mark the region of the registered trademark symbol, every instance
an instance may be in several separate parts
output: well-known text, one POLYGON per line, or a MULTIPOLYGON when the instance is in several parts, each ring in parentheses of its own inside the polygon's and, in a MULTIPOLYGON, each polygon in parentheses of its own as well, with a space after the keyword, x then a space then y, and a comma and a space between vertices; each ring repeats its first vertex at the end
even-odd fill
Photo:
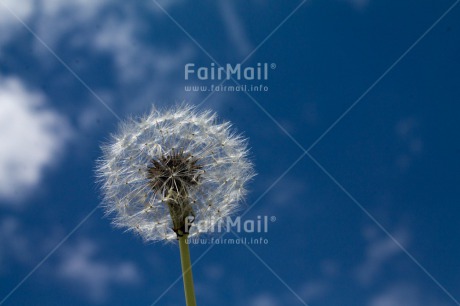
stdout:
POLYGON ((275 216, 271 216, 270 219, 271 222, 275 222, 276 221, 276 217, 275 216))
POLYGON ((270 66, 270 67, 272 70, 276 69, 276 64, 275 63, 271 63, 270 66))

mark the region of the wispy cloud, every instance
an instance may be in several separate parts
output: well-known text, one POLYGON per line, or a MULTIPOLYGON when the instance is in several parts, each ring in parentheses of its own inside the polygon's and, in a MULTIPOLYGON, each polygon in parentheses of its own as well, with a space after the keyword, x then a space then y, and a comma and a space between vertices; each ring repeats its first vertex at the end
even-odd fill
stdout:
POLYGON ((276 297, 269 293, 263 293, 256 296, 250 301, 249 305, 252 306, 277 306, 281 304, 277 301, 276 297))
POLYGON ((413 117, 408 117, 402 119, 396 123, 395 128, 395 132, 398 138, 403 144, 403 150, 397 158, 396 164, 401 171, 407 170, 410 166, 415 158, 421 154, 423 149, 423 142, 419 131, 420 121, 413 117))
POLYGON ((331 286, 328 281, 322 280, 312 280, 314 281, 309 281, 305 283, 299 292, 299 295, 306 301, 311 302, 319 299, 324 297, 330 290, 331 286))
POLYGON ((141 278, 138 268, 133 263, 125 261, 119 262, 111 262, 95 259, 98 251, 96 244, 88 240, 83 240, 76 244, 65 248, 62 253, 62 259, 56 268, 57 277, 64 280, 80 293, 95 302, 102 302, 108 298, 112 285, 133 285, 139 283, 141 278))
POLYGON ((38 92, 27 89, 18 78, 0 76, 0 140, 1 144, 0 149, 0 198, 12 201, 19 201, 25 199, 40 183, 46 168, 55 164, 72 134, 70 126, 65 117, 49 107, 44 95, 38 92))
MULTIPOLYGON (((111 88, 116 99, 107 103, 117 103, 118 112, 136 112, 153 102, 160 103, 166 100, 173 103, 187 98, 191 98, 190 94, 183 90, 183 71, 184 63, 191 60, 196 53, 192 43, 186 36, 175 37, 165 42, 158 38, 162 35, 158 31, 153 32, 150 40, 146 40, 144 36, 149 27, 153 26, 160 30, 163 23, 170 23, 170 19, 153 18, 149 20, 139 17, 139 12, 151 9, 155 5, 151 2, 126 5, 121 2, 115 4, 107 1, 95 1, 73 0, 64 2, 52 0, 46 0, 43 9, 35 11, 39 15, 37 24, 38 34, 49 46, 59 54, 71 54, 80 50, 84 50, 90 54, 86 59, 86 65, 91 65, 92 59, 103 57, 111 63, 112 77, 117 84, 111 88)), ((45 58, 50 58, 40 45, 37 41, 35 50, 45 58)), ((98 88, 89 83, 90 87, 99 93, 104 88, 98 88)), ((168 7, 174 3, 170 1, 164 4, 168 7)))
POLYGON ((368 305, 371 306, 408 306, 431 305, 438 305, 436 306, 448 305, 440 301, 429 295, 418 288, 414 284, 408 283, 395 283, 384 290, 371 299, 368 305))
MULTIPOLYGON (((18 29, 22 28, 22 26, 10 12, 7 8, 9 8, 14 11, 17 17, 27 21, 32 14, 34 5, 32 0, 14 1, 16 0, 2 0, 2 4, 0 4, 0 28, 2 29, 0 32, 0 47, 4 44, 10 39, 14 37, 14 35, 18 29)), ((0 55, 1 53, 1 47, 0 49, 0 55)))
MULTIPOLYGON (((386 236, 380 236, 374 229, 368 228, 364 232, 368 243, 365 254, 365 259, 356 269, 356 275, 359 282, 363 285, 368 285, 377 279, 378 279, 380 274, 387 264, 398 255, 402 253, 402 251, 399 247, 393 240, 386 236)), ((393 235, 397 241, 403 245, 407 244, 409 240, 408 232, 404 230, 398 230, 393 235)))
MULTIPOLYGON (((164 24, 171 25, 171 20, 151 2, 133 3, 103 1, 73 0, 66 1, 50 0, 42 0, 38 6, 31 0, 24 8, 10 0, 6 2, 11 9, 21 19, 65 62, 74 68, 69 59, 73 59, 82 52, 86 54, 84 62, 74 69, 87 82, 85 71, 103 58, 109 70, 101 74, 107 73, 116 82, 110 87, 111 99, 105 102, 112 107, 121 116, 125 113, 135 113, 146 110, 153 103, 159 104, 176 103, 184 100, 199 103, 205 94, 184 91, 184 64, 198 59, 204 55, 186 35, 176 35, 165 41, 161 30, 164 24), (154 18, 143 17, 145 12, 152 12, 154 18), (144 36, 150 32, 149 40, 144 36)), ((223 0, 216 8, 222 15, 222 21, 226 29, 230 44, 242 55, 248 54, 251 46, 235 7, 223 0)), ((32 44, 34 51, 31 56, 37 57, 37 62, 46 70, 62 65, 38 40, 25 40, 20 44, 32 44)), ((7 10, 0 10, 0 16, 6 15, 8 27, 9 37, 14 37, 18 30, 27 31, 7 10)), ((168 10, 187 3, 179 0, 161 1, 161 5, 168 10)), ((67 73, 69 78, 65 79, 59 78, 59 83, 65 81, 69 89, 73 88, 69 82, 73 82, 79 87, 78 81, 67 73)), ((108 90, 88 81, 88 85, 98 94, 108 90)), ((218 107, 225 95, 213 96, 213 100, 218 107)), ((88 107, 79 100, 82 111, 87 113, 88 107)), ((89 103, 99 103, 94 100, 88 92, 89 103)), ((74 113, 75 117, 80 117, 79 113, 74 113)))
POLYGON ((29 248, 30 243, 22 231, 22 228, 20 223, 16 218, 9 216, 0 219, 0 275, 6 269, 10 266, 11 268, 12 258, 16 262, 26 263, 30 262, 31 257, 30 246, 29 248))
POLYGON ((243 58, 249 54, 252 50, 252 46, 248 39, 245 31, 241 21, 237 13, 234 5, 232 1, 221 0, 219 3, 220 12, 223 18, 224 23, 229 37, 233 43, 239 55, 243 58))

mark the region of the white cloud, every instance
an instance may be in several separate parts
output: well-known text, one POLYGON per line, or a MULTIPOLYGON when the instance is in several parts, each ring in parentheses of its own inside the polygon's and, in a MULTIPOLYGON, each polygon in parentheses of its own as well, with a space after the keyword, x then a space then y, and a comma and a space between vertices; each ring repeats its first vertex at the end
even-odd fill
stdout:
MULTIPOLYGON (((171 103, 181 101, 185 98, 189 99, 196 95, 184 91, 183 65, 197 52, 191 41, 185 36, 163 43, 154 40, 161 29, 161 23, 165 22, 170 23, 169 19, 156 19, 148 21, 139 17, 140 10, 152 9, 155 5, 151 3, 126 4, 122 2, 114 3, 106 1, 69 0, 71 1, 45 0, 37 15, 38 22, 32 27, 37 29, 38 36, 55 52, 59 55, 79 50, 91 51, 91 54, 109 58, 113 64, 113 75, 117 84, 112 88, 117 99, 104 101, 108 104, 119 102, 117 109, 120 114, 126 111, 130 113, 145 110, 145 106, 153 102, 157 103, 166 100, 171 103), (154 22, 156 30, 151 32, 153 43, 146 40, 144 35, 148 29, 150 22, 154 22), (119 13, 115 12, 115 7, 119 13)), ((35 40, 35 52, 46 62, 50 65, 60 65, 39 42, 35 40)), ((177 3, 170 1, 162 4, 166 7, 177 3)), ((99 93, 101 89, 97 88, 91 88, 99 93)), ((90 57, 86 63, 91 65, 90 57)))
POLYGON ((20 222, 16 218, 8 216, 1 219, 0 222, 0 272, 1 272, 11 266, 11 259, 17 262, 26 263, 30 261, 32 254, 29 247, 29 241, 22 232, 20 222))
POLYGON ((329 293, 333 291, 334 281, 338 277, 340 273, 339 268, 337 263, 331 260, 323 260, 320 265, 321 276, 315 279, 311 279, 307 280, 304 284, 300 286, 298 293, 301 298, 308 303, 318 302, 328 296, 329 293))
MULTIPOLYGON (((157 1, 161 6, 164 10, 168 11, 175 6, 187 3, 187 1, 185 0, 163 0, 161 1, 157 1)), ((154 12, 160 16, 158 17, 162 17, 166 19, 168 18, 164 13, 162 9, 161 9, 152 1, 151 5, 147 7, 154 12)))
POLYGON ((44 0, 41 7, 45 13, 49 15, 49 14, 56 15, 63 11, 67 11, 72 10, 72 11, 77 10, 77 14, 81 16, 89 16, 93 15, 98 8, 107 2, 103 0, 98 1, 86 0, 69 0, 64 2, 59 0, 44 0))
POLYGON ((225 275, 225 271, 223 266, 221 265, 213 264, 209 264, 205 266, 203 270, 203 273, 211 282, 219 280, 225 275))
POLYGON ((420 301, 419 295, 413 286, 405 285, 399 285, 391 288, 376 297, 371 301, 370 306, 416 306, 425 304, 424 301, 420 301))
POLYGON ((412 163, 415 157, 419 156, 422 152, 423 148, 423 142, 419 131, 420 121, 413 117, 408 117, 400 120, 395 126, 395 130, 396 134, 402 143, 404 148, 400 154, 397 158, 396 163, 400 170, 404 171, 408 169, 412 163))
POLYGON ((315 280, 313 281, 309 281, 305 283, 302 287, 299 292, 299 294, 304 300, 308 302, 313 302, 311 301, 316 300, 325 296, 329 290, 330 289, 330 285, 326 281, 320 280, 315 280))
POLYGON ((409 283, 397 283, 392 285, 381 293, 376 296, 372 298, 368 305, 371 306, 409 306, 430 305, 434 305, 441 306, 446 304, 430 296, 429 296, 414 285, 409 283))
MULTIPOLYGON (((171 21, 153 2, 137 3, 112 2, 105 0, 98 1, 82 0, 61 1, 57 0, 42 0, 39 5, 30 0, 26 0, 24 8, 17 1, 7 0, 11 7, 44 42, 71 67, 70 58, 74 57, 74 52, 89 51, 90 56, 75 69, 82 69, 82 79, 86 81, 84 75, 92 64, 91 56, 103 57, 113 64, 113 78, 116 83, 111 89, 114 99, 104 100, 122 116, 125 112, 133 113, 147 110, 151 103, 162 104, 180 102, 184 100, 199 103, 204 95, 197 92, 185 92, 184 87, 183 67, 185 63, 193 61, 194 57, 202 55, 201 51, 184 35, 175 36, 166 41, 162 40, 161 30, 164 22, 170 25, 171 21), (146 10, 154 12, 154 19, 148 19, 140 17, 146 10), (147 33, 151 39, 144 38, 147 33)), ((246 54, 251 47, 245 35, 243 27, 234 7, 222 1, 217 8, 223 15, 222 22, 227 29, 230 42, 240 53, 246 54)), ((32 40, 33 54, 46 69, 62 64, 36 39, 32 40)), ((13 39, 18 29, 25 32, 24 27, 7 12, 0 11, 0 19, 3 15, 8 16, 8 31, 13 39)), ((187 3, 181 0, 161 1, 161 5, 168 10, 187 3)), ((213 100, 218 106, 224 95, 216 95, 213 100)), ((105 89, 88 84, 98 94, 105 89)), ((78 84, 69 73, 67 79, 78 84)), ((98 103, 92 96, 89 103, 98 103)), ((100 113, 108 110, 99 108, 100 113)), ((81 109, 88 108, 82 105, 81 109)), ((75 114, 78 118, 81 114, 75 114)))
POLYGON ((100 21, 102 9, 106 6, 107 0, 96 1, 78 0, 59 1, 61 0, 42 0, 40 6, 36 6, 34 12, 36 18, 34 23, 28 23, 28 25, 37 35, 41 41, 34 39, 34 52, 48 65, 62 65, 52 55, 51 57, 49 50, 42 45, 42 41, 60 57, 64 52, 58 49, 59 44, 65 41, 67 51, 82 44, 91 47, 90 43, 88 39, 98 33, 94 29, 98 20, 100 21))
POLYGON ((253 298, 251 302, 248 304, 251 306, 276 306, 280 305, 276 298, 270 294, 268 293, 262 293, 264 294, 260 294, 253 298))
POLYGON ((11 38, 16 30, 22 27, 22 24, 16 19, 26 20, 30 17, 33 11, 33 0, 23 0, 19 1, 13 0, 2 0, 0 3, 0 29, 2 29, 0 32, 0 46, 6 41, 11 38), (14 14, 14 15, 9 11, 11 10, 14 14))
POLYGON ((221 0, 219 3, 219 9, 226 27, 228 35, 232 41, 236 48, 240 56, 245 57, 252 51, 252 47, 248 39, 241 21, 235 9, 233 2, 225 0, 221 0))
MULTIPOLYGON (((385 236, 380 238, 376 230, 369 228, 365 230, 365 235, 368 241, 368 245, 366 249, 366 254, 364 262, 357 267, 356 272, 357 277, 361 284, 367 285, 376 280, 379 276, 379 274, 388 262, 393 259, 402 252, 401 248, 389 237, 385 236)), ((406 231, 400 230, 394 233, 393 236, 400 244, 404 246, 408 243, 408 235, 406 231)))
POLYGON ((58 158, 71 134, 71 130, 65 118, 51 109, 46 105, 44 96, 38 92, 30 91, 16 78, 4 78, 0 77, 0 198, 12 201, 22 200, 38 186, 46 168, 53 165, 58 158))
MULTIPOLYGON (((59 250, 58 260, 52 263, 48 262, 38 272, 38 276, 42 281, 51 278, 62 281, 64 286, 69 286, 84 297, 96 303, 100 303, 109 297, 111 290, 115 286, 132 286, 140 283, 142 279, 138 268, 134 263, 127 261, 114 260, 108 261, 98 254, 99 250, 95 242, 88 240, 83 240, 73 245, 68 244, 59 250)), ((25 223, 12 216, 5 216, 0 221, 0 274, 8 275, 17 263, 30 269, 53 249, 61 238, 52 237, 54 233, 43 233, 37 236, 28 231, 25 223), (50 236, 52 241, 47 241, 50 236)))
POLYGON ((92 37, 93 42, 93 46, 97 51, 112 53, 119 72, 118 77, 123 83, 131 83, 148 82, 152 87, 152 78, 159 75, 166 76, 173 72, 178 72, 175 76, 179 78, 183 78, 183 60, 191 56, 191 49, 184 45, 173 51, 169 48, 162 51, 159 47, 147 46, 138 41, 137 35, 142 31, 142 25, 135 22, 131 19, 122 19, 113 17, 108 19, 97 33, 92 37))
MULTIPOLYGON (((273 194, 272 199, 273 203, 282 207, 286 207, 286 203, 298 203, 305 204, 301 201, 298 201, 299 197, 310 191, 309 184, 303 180, 297 180, 291 177, 284 177, 283 180, 278 183, 276 188, 278 191, 277 193, 273 194)), ((275 177, 271 182, 275 181, 276 179, 275 177)))
POLYGON ((95 302, 102 302, 108 297, 110 289, 112 285, 133 285, 138 283, 141 278, 137 267, 132 262, 121 262, 113 263, 95 259, 97 252, 97 246, 92 242, 85 240, 73 246, 67 247, 63 252, 63 256, 61 261, 57 268, 57 276, 74 286, 74 288, 91 300, 95 302))

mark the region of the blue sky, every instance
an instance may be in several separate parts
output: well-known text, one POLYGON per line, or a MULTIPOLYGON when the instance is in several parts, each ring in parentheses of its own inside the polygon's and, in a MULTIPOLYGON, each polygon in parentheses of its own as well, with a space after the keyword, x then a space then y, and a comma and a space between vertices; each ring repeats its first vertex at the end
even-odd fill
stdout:
MULTIPOLYGON (((0 267, 0 305, 153 305, 179 305, 184 304, 177 244, 146 244, 138 237, 114 228, 98 206, 102 195, 94 181, 95 160, 101 155, 100 146, 116 129, 120 118, 142 114, 154 106, 165 107, 184 101, 218 112, 221 119, 232 121, 236 129, 247 137, 258 176, 249 184, 250 193, 240 211, 249 219, 267 215, 277 217, 263 236, 270 242, 266 245, 191 245, 198 305, 237 305, 260 306, 297 305, 366 305, 371 306, 460 305, 459 199, 460 145, 458 141, 460 82, 460 1, 386 1, 380 0, 276 1, 106 1, 0 0, 0 267), (215 81, 184 80, 184 66, 188 63, 209 67, 214 60, 222 65, 244 62, 243 67, 264 63, 275 64, 266 81, 241 80, 240 84, 268 86, 267 92, 188 92, 184 86, 219 84, 215 81)), ((258 238, 260 234, 241 233, 246 237, 258 238)), ((236 85, 230 80, 223 85, 236 85)))

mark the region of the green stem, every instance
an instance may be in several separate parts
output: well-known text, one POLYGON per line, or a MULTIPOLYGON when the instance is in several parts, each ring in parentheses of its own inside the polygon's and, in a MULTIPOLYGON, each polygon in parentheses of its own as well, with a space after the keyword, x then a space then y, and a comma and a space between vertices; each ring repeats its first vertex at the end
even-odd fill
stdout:
POLYGON ((184 235, 179 237, 179 241, 181 261, 182 270, 185 295, 186 302, 186 306, 196 306, 196 302, 194 288, 193 278, 192 273, 192 269, 190 257, 189 246, 187 240, 188 235, 184 235))

